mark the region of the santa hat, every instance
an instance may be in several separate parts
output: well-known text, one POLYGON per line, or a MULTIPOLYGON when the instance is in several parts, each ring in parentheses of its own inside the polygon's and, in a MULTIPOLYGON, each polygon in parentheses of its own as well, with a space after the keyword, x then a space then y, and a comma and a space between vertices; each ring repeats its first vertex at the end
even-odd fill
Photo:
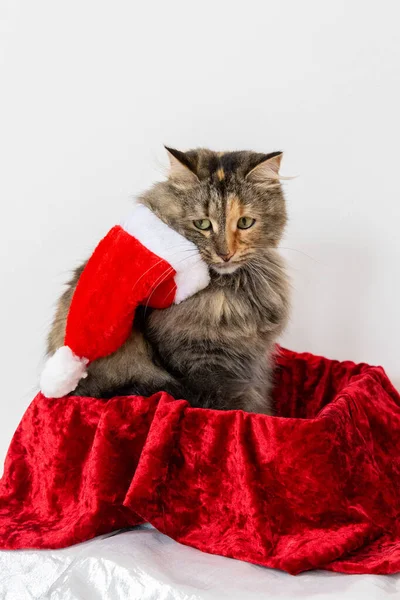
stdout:
POLYGON ((169 227, 148 208, 138 204, 127 220, 111 229, 98 245, 81 274, 73 296, 67 320, 64 346, 58 349, 46 362, 40 381, 41 392, 48 397, 61 397, 73 391, 81 379, 87 376, 87 367, 90 362, 115 352, 130 336, 136 307, 141 304, 160 309, 180 302, 207 286, 209 282, 209 273, 206 264, 201 260, 197 246, 169 227))

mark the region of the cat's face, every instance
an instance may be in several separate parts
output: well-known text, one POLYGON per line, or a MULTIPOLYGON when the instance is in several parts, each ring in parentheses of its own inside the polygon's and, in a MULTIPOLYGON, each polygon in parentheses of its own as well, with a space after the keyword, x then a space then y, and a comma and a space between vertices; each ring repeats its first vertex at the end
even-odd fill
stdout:
POLYGON ((156 185, 141 199, 171 226, 197 245, 204 260, 219 274, 227 276, 249 262, 254 262, 263 250, 278 246, 286 221, 286 207, 279 180, 279 168, 281 153, 261 154, 250 152, 237 152, 217 153, 202 149, 182 153, 168 148, 171 165, 168 181, 156 185))

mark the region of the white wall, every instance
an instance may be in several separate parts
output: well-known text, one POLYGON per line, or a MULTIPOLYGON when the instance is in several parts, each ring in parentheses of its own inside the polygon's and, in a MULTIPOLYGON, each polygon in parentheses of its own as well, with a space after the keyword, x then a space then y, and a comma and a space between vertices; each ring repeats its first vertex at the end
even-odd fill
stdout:
POLYGON ((71 0, 62 3, 51 0, 3 0, 0 5, 0 170, 1 226, 0 245, 1 277, 0 314, 2 381, 2 401, 0 423, 0 459, 25 408, 34 394, 53 306, 70 269, 88 255, 95 243, 128 207, 128 199, 160 176, 164 142, 182 149, 205 144, 215 149, 285 150, 284 173, 300 175, 286 186, 291 220, 283 245, 293 273, 294 305, 291 325, 283 341, 287 346, 343 359, 383 364, 395 382, 400 383, 398 304, 400 288, 399 193, 399 15, 398 2, 296 0, 135 2, 131 0, 71 0))

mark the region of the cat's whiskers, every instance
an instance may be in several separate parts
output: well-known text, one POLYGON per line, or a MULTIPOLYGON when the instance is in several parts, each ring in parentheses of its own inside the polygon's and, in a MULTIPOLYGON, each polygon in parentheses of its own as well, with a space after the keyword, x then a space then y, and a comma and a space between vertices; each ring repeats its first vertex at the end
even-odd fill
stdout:
POLYGON ((174 270, 171 266, 170 268, 165 270, 158 279, 154 282, 152 290, 146 302, 144 310, 144 319, 146 316, 148 307, 151 299, 156 290, 168 279, 168 277, 174 270))
MULTIPOLYGON (((156 267, 163 262, 166 262, 166 260, 162 258, 160 260, 155 263, 148 269, 136 280, 132 290, 134 290, 137 285, 141 280, 144 277, 154 268, 156 267)), ((180 245, 178 245, 171 248, 172 250, 177 249, 177 251, 176 252, 171 255, 174 256, 180 253, 191 252, 193 252, 193 250, 189 248, 185 248, 184 244, 180 245)))
POLYGON ((260 267, 249 263, 249 267, 251 272, 257 276, 266 283, 269 288, 272 289, 272 287, 269 281, 268 275, 269 274, 264 271, 262 271, 260 267))
POLYGON ((321 264, 320 261, 319 261, 312 256, 308 254, 301 250, 287 247, 279 246, 279 249, 291 251, 299 253, 303 255, 317 263, 321 264))
MULTIPOLYGON (((146 315, 146 313, 149 306, 149 303, 153 295, 160 285, 162 285, 167 279, 170 273, 171 273, 175 270, 172 266, 163 272, 156 280, 153 285, 153 288, 146 302, 144 312, 144 318, 146 315)), ((188 249, 192 254, 183 258, 176 263, 177 265, 182 263, 197 256, 197 252, 192 252, 194 250, 188 249)), ((166 301, 174 290, 173 288, 167 295, 165 299, 166 301)), ((201 259, 199 259, 196 264, 200 263, 201 259)))

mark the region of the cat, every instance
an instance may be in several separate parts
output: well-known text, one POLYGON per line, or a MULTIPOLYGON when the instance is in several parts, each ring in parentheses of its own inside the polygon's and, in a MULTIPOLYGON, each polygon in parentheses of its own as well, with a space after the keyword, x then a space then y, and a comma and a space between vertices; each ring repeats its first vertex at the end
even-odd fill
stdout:
MULTIPOLYGON (((148 396, 162 389, 177 398, 185 398, 193 406, 223 410, 234 409, 267 414, 273 413, 270 397, 276 341, 287 323, 289 312, 289 285, 284 262, 277 250, 287 219, 286 205, 280 182, 279 170, 282 152, 266 154, 247 151, 217 152, 206 149, 197 149, 185 152, 166 147, 170 161, 170 169, 167 180, 156 184, 138 199, 171 227, 196 244, 204 261, 209 265, 211 281, 208 287, 182 303, 163 310, 153 310, 143 306, 137 313, 130 337, 124 345, 112 355, 93 362, 88 369, 89 376, 81 382, 73 395, 101 397, 130 394, 148 396)), ((73 293, 83 269, 84 264, 76 271, 65 292, 60 298, 48 340, 48 353, 52 355, 64 342, 66 320, 73 293)))

